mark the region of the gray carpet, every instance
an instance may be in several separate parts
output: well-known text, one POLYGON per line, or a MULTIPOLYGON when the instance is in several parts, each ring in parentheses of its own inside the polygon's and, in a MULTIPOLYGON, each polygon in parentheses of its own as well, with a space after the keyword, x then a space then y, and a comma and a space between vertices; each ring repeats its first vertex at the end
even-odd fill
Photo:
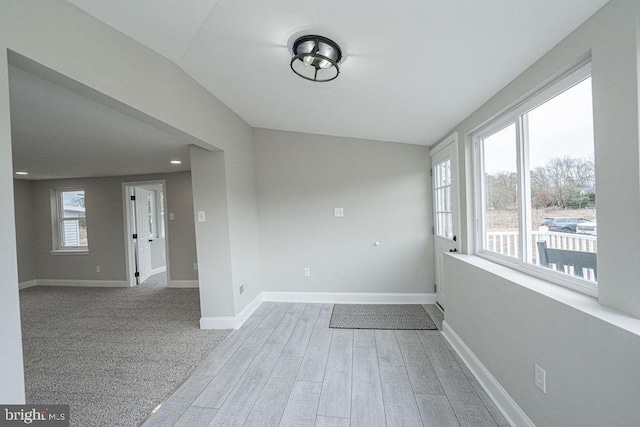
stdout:
POLYGON ((25 360, 26 399, 29 404, 71 404, 71 426, 136 426, 184 380, 188 375, 231 331, 202 330, 198 328, 200 314, 198 289, 174 289, 163 287, 142 285, 134 288, 33 287, 20 291, 23 341, 25 360))
POLYGON ((405 304, 335 304, 333 310, 330 322, 330 328, 351 329, 381 329, 404 330, 437 330, 437 327, 421 305, 405 304))

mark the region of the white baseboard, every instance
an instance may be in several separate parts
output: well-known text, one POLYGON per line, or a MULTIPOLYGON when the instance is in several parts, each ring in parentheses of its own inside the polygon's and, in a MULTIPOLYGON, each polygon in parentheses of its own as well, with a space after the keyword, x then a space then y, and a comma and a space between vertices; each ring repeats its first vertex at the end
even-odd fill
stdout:
POLYGON ((197 280, 168 280, 167 287, 172 288, 199 288, 199 281, 197 280))
POLYGON ((236 329, 237 321, 235 316, 227 316, 225 317, 201 317, 200 322, 200 329, 236 329))
POLYGON ((31 280, 19 283, 19 289, 23 289, 35 286, 39 285, 38 284, 36 279, 32 279, 34 280, 31 280))
POLYGON ((151 270, 149 274, 149 276, 152 276, 161 273, 166 272, 166 266, 162 266, 151 270))
POLYGON ((362 304, 435 304, 435 294, 431 293, 366 293, 344 292, 273 292, 267 291, 262 293, 263 301, 282 302, 315 303, 339 303, 362 304))
POLYGON ((264 301, 263 297, 263 293, 261 292, 250 302, 246 305, 244 309, 236 316, 236 325, 237 323, 236 329, 240 328, 246 321, 258 308, 262 303, 264 301))
POLYGON ((36 279, 37 286, 57 286, 80 287, 129 287, 129 283, 127 281, 105 280, 77 280, 55 279, 36 279))
POLYGON ((513 426, 519 426, 536 427, 533 423, 495 378, 451 327, 446 321, 444 321, 442 334, 455 350, 470 370, 509 423, 513 426))
POLYGON ((202 317, 200 320, 200 329, 239 329, 244 323, 255 311, 263 301, 263 293, 259 293, 237 316, 215 317, 202 317))
POLYGON ((139 276, 138 281, 140 284, 144 282, 150 278, 152 274, 150 271, 149 273, 145 275, 139 276))

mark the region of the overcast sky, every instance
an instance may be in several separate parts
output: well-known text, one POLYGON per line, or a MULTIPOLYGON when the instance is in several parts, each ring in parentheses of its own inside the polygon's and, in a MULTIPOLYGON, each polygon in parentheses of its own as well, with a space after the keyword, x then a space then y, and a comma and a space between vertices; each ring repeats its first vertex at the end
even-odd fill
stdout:
MULTIPOLYGON (((546 165, 550 159, 567 156, 581 158, 593 158, 594 143, 593 138, 593 120, 591 86, 591 77, 528 113, 529 121, 530 163, 531 169, 546 165)), ((515 125, 511 125, 494 135, 485 139, 485 172, 491 174, 503 171, 516 171, 516 158, 515 125)))

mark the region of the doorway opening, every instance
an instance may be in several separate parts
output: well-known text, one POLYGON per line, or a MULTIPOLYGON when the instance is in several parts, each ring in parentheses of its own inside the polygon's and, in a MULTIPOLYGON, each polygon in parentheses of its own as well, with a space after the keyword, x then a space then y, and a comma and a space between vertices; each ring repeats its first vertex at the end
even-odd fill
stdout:
POLYGON ((167 223, 166 213, 166 196, 164 180, 123 183, 123 189, 125 212, 125 235, 126 241, 128 281, 130 286, 144 285, 157 286, 167 286, 169 275, 167 223))

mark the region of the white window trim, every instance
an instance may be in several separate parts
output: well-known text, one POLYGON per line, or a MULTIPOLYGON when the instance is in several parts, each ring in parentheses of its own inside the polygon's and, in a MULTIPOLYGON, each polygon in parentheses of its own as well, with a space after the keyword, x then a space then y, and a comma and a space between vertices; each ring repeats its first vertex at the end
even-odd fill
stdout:
POLYGON ((448 240, 452 242, 455 235, 454 228, 454 219, 453 204, 452 200, 455 196, 454 191, 454 179, 452 176, 452 167, 449 168, 449 175, 450 173, 449 183, 438 187, 437 183, 437 167, 447 162, 451 165, 451 161, 450 157, 447 157, 441 161, 437 163, 433 169, 433 192, 434 202, 433 200, 434 208, 434 220, 435 224, 434 227, 435 235, 440 238, 448 240), (438 202, 436 199, 438 195, 438 190, 449 189, 449 210, 437 210, 438 206, 438 202), (438 215, 440 214, 451 215, 451 224, 450 235, 442 234, 439 228, 438 215))
POLYGON ((84 249, 78 248, 80 249, 55 249, 50 251, 50 254, 53 255, 58 256, 63 255, 61 256, 70 255, 89 255, 90 251, 88 249, 84 249))
MULTIPOLYGON (((56 255, 90 255, 89 246, 65 247, 62 246, 60 225, 61 225, 62 206, 60 202, 60 197, 63 192, 78 191, 84 191, 84 188, 80 187, 70 187, 68 188, 58 188, 52 189, 50 198, 51 204, 52 245, 52 249, 49 254, 56 255)), ((86 210, 85 213, 84 218, 86 222, 86 210)))
MULTIPOLYGON (((591 61, 577 66, 548 85, 540 89, 526 99, 515 106, 503 112, 495 119, 487 123, 471 134, 474 157, 473 165, 474 187, 474 251, 476 255, 545 280, 586 294, 591 296, 598 297, 598 284, 590 281, 571 276, 525 262, 519 258, 515 258, 485 250, 483 246, 485 233, 483 220, 486 210, 482 184, 484 159, 480 141, 515 123, 517 138, 522 141, 523 149, 517 148, 517 164, 520 171, 528 169, 528 139, 524 130, 527 124, 524 119, 525 114, 591 76, 591 61)), ((518 243, 520 248, 524 248, 524 237, 528 227, 530 202, 529 198, 521 195, 527 194, 529 182, 521 172, 518 177, 518 209, 520 210, 518 243)))

